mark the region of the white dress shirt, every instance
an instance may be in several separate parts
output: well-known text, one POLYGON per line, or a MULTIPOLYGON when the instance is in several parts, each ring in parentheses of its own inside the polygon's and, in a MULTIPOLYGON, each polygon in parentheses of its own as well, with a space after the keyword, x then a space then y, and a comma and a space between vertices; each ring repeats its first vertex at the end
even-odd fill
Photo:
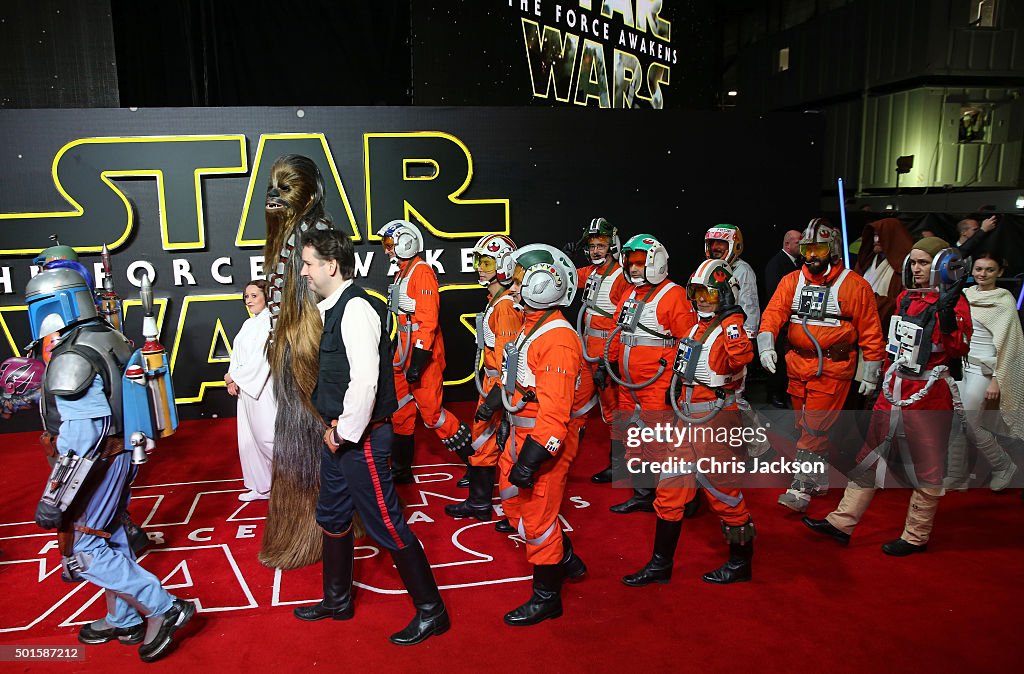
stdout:
MULTIPOLYGON (((354 297, 348 301, 340 322, 340 332, 349 363, 350 381, 343 402, 343 411, 337 421, 337 435, 345 441, 359 442, 371 418, 377 390, 379 373, 379 354, 378 349, 381 333, 381 321, 368 301, 361 297, 354 297)), ((354 282, 350 279, 345 281, 329 296, 317 304, 322 322, 326 314, 337 302, 343 292, 354 282)))
POLYGON ((739 286, 737 302, 744 311, 746 318, 743 326, 748 337, 754 338, 758 330, 760 319, 760 311, 757 290, 757 283, 755 273, 749 264, 743 260, 738 258, 732 263, 733 275, 739 286))

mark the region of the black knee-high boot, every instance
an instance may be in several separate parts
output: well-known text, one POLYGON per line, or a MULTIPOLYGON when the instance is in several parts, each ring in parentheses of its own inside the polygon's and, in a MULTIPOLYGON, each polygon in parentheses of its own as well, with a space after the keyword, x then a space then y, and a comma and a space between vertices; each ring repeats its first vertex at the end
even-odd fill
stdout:
POLYGON ((563 539, 563 557, 560 563, 562 565, 566 578, 572 580, 580 579, 587 573, 587 567, 581 558, 575 554, 572 543, 567 534, 562 531, 563 539))
POLYGON ((475 518, 481 521, 491 521, 493 513, 492 498, 496 470, 496 466, 469 466, 467 473, 470 479, 468 500, 458 503, 446 505, 444 509, 447 514, 458 519, 465 518, 475 518))
POLYGON ((414 482, 411 468, 413 460, 414 448, 414 435, 403 435, 395 434, 392 441, 390 462, 393 482, 397 484, 410 484, 414 482))
POLYGON ((619 514, 626 514, 634 512, 654 512, 654 508, 655 490, 647 488, 638 488, 634 487, 632 496, 622 503, 610 507, 611 512, 619 514))
POLYGON ((752 580, 752 559, 754 552, 753 540, 745 544, 729 543, 730 555, 729 560, 719 568, 703 575, 703 581, 718 584, 725 584, 748 581, 752 580))
POLYGON ((565 570, 562 563, 547 565, 538 565, 534 567, 532 594, 528 602, 504 615, 504 622, 511 626, 527 626, 536 624, 546 620, 560 617, 563 612, 560 594, 561 587, 565 574, 565 570))
POLYGON ((732 526, 722 523, 722 529, 729 546, 730 555, 728 561, 717 569, 703 575, 703 580, 710 583, 721 584, 750 581, 752 577, 752 559, 754 552, 753 542, 756 534, 752 520, 739 526, 732 526))
POLYGON ((612 482, 613 478, 613 468, 615 448, 615 444, 613 442, 610 446, 609 457, 609 464, 606 468, 591 476, 591 482, 598 484, 606 484, 612 482))
POLYGON ((324 533, 322 558, 324 599, 319 603, 294 609, 293 614, 301 620, 312 621, 330 618, 337 620, 347 620, 353 618, 354 610, 352 601, 353 545, 353 536, 351 528, 347 532, 339 537, 324 533))
POLYGON ((390 636, 392 642, 399 645, 413 645, 421 642, 432 636, 442 634, 450 628, 450 620, 439 592, 428 561, 419 541, 415 540, 401 550, 391 551, 391 556, 416 609, 416 614, 410 623, 402 630, 390 636))
POLYGON ((672 574, 674 556, 683 524, 682 520, 676 521, 669 521, 658 518, 656 522, 656 531, 652 558, 642 569, 635 573, 624 577, 623 582, 629 586, 638 587, 657 582, 663 584, 669 582, 672 574))

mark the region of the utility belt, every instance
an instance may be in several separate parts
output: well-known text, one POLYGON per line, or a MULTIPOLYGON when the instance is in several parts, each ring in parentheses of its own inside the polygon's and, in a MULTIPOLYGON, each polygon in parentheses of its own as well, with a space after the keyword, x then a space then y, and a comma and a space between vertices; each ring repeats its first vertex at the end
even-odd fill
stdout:
MULTIPOLYGON (((536 427, 536 417, 531 417, 508 413, 508 418, 510 425, 519 428, 530 429, 536 427)), ((577 410, 572 412, 570 418, 575 419, 579 418, 587 414, 597 403, 599 398, 595 395, 577 410)))
POLYGON ((903 370, 903 368, 897 368, 895 375, 900 378, 906 380, 921 381, 928 380, 931 376, 934 368, 925 369, 920 373, 915 373, 903 370))
POLYGON ((737 398, 734 394, 727 394, 724 398, 708 401, 693 403, 688 403, 681 400, 678 405, 685 414, 710 412, 717 409, 722 409, 735 403, 737 398))
POLYGON ((391 415, 378 419, 372 420, 368 423, 365 431, 364 432, 364 436, 368 435, 368 434, 384 425, 391 423, 391 415))
POLYGON ((643 335, 635 333, 631 334, 620 334, 619 338, 622 344, 629 347, 644 346, 663 348, 675 348, 678 342, 677 338, 665 338, 643 335))
MULTIPOLYGON (((850 358, 851 354, 855 354, 857 350, 857 345, 846 343, 844 344, 835 344, 828 348, 822 350, 822 357, 830 360, 834 362, 847 362, 850 358)), ((817 350, 794 347, 790 350, 803 357, 817 359, 818 355, 817 350)))
POLYGON ((995 357, 982 359, 968 353, 965 357, 966 362, 982 369, 986 374, 990 374, 995 369, 995 357))
POLYGON ((536 417, 530 417, 514 414, 507 414, 510 425, 519 428, 534 428, 536 425, 536 417))

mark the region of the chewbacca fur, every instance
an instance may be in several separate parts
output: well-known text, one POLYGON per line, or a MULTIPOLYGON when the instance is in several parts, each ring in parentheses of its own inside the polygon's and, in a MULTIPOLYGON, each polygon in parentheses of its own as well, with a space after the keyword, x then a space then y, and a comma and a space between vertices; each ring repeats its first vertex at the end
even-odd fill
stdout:
POLYGON ((264 267, 273 295, 277 278, 284 278, 278 302, 270 301, 272 313, 276 304, 279 308, 267 353, 273 378, 277 407, 271 499, 259 556, 259 561, 270 568, 292 569, 318 562, 322 552, 321 530, 315 519, 319 487, 320 454, 325 423, 312 406, 311 397, 318 378, 319 348, 322 325, 316 304, 317 299, 300 275, 302 263, 300 241, 302 231, 324 219, 322 178, 315 164, 304 156, 288 155, 274 161, 267 196, 268 203, 275 200, 285 207, 266 210, 267 226, 264 267), (280 262, 284 263, 283 275, 277 273, 280 262))

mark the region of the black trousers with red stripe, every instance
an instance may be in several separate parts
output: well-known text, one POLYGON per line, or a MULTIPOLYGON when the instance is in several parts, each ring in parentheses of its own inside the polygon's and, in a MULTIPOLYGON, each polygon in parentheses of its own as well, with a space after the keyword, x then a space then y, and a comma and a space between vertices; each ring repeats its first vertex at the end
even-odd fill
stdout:
POLYGON ((329 534, 342 534, 351 526, 354 512, 358 511, 368 534, 386 550, 400 550, 417 540, 404 519, 394 486, 388 461, 394 432, 390 423, 385 423, 368 432, 359 443, 345 443, 334 454, 324 445, 321 450, 320 491, 316 513, 317 523, 329 534))

